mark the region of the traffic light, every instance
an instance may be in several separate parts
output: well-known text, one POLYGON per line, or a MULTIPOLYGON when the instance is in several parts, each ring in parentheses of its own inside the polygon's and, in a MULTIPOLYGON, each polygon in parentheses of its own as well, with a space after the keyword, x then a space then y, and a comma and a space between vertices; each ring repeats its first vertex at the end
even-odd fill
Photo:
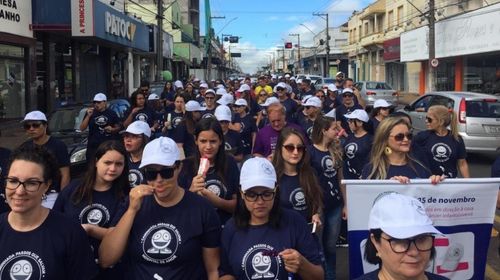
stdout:
POLYGON ((286 42, 285 44, 285 48, 288 49, 292 49, 293 47, 292 42, 286 42))

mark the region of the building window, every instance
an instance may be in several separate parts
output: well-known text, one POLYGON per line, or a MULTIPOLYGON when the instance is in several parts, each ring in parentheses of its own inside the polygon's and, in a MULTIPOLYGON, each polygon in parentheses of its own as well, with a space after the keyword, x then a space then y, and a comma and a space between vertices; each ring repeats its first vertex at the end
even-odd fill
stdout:
POLYGON ((388 26, 389 28, 393 26, 394 22, 394 15, 393 11, 389 11, 388 14, 388 26))
POLYGON ((366 22, 364 24, 364 34, 365 36, 369 35, 369 31, 368 26, 369 28, 369 24, 370 23, 366 22))
POLYGON ((479 92, 491 94, 500 94, 500 58, 497 53, 496 55, 475 55, 466 57, 464 63, 463 89, 467 91, 479 92))
POLYGON ((403 6, 399 6, 397 9, 397 23, 399 26, 402 22, 403 18, 403 6))
POLYGON ((0 119, 11 118, 17 118, 22 117, 25 113, 25 104, 26 100, 25 85, 25 73, 24 52, 24 48, 7 45, 0 45, 0 119))

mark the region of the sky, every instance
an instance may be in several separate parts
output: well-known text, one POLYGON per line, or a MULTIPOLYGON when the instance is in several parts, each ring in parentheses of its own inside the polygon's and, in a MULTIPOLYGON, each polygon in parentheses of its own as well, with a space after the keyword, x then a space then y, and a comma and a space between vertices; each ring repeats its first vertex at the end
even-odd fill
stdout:
MULTIPOLYGON (((255 73, 259 67, 269 64, 274 49, 278 46, 283 46, 286 41, 297 45, 297 37, 290 37, 290 33, 300 33, 301 47, 309 47, 313 45, 313 34, 300 24, 305 25, 316 34, 326 28, 326 20, 313 15, 314 12, 324 13, 329 12, 329 27, 336 27, 346 22, 355 10, 359 11, 374 1, 370 0, 253 0, 210 0, 212 17, 226 17, 222 19, 212 19, 212 23, 216 36, 229 35, 241 37, 238 44, 231 44, 231 52, 241 52, 242 58, 236 58, 244 73, 255 73)), ((205 35, 204 0, 200 0, 200 35, 205 35)), ((225 49, 228 50, 228 43, 225 43, 225 49)))

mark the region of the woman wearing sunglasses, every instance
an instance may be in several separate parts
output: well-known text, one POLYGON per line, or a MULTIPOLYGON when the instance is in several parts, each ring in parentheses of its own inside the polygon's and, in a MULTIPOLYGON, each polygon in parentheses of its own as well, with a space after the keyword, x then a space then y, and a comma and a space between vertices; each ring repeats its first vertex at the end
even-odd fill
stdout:
POLYGON ((319 249, 304 220, 294 211, 281 208, 278 188, 276 184, 276 173, 271 163, 263 158, 251 158, 243 163, 240 180, 241 189, 235 214, 226 224, 222 232, 221 243, 222 250, 221 259, 221 280, 244 279, 294 279, 295 274, 301 279, 324 279, 323 271, 319 254, 319 249))
POLYGON ((373 140, 372 127, 369 123, 369 117, 365 110, 361 109, 357 109, 349 114, 344 115, 349 125, 350 133, 343 144, 344 150, 344 167, 343 174, 345 179, 359 179, 364 166, 368 161, 372 146, 373 140))
POLYGON ((313 145, 309 147, 308 151, 310 152, 312 166, 316 171, 323 194, 323 215, 324 227, 322 235, 322 242, 326 264, 325 268, 326 272, 325 279, 336 279, 335 273, 336 269, 336 243, 340 232, 341 222, 341 218, 346 219, 345 192, 345 185, 341 185, 343 160, 341 147, 338 138, 338 127, 334 118, 320 116, 315 120, 312 132, 312 141, 313 145))
POLYGON ((370 272, 355 280, 376 280, 380 279, 389 280, 421 279, 434 280, 444 280, 448 278, 431 273, 425 271, 431 260, 435 258, 436 252, 434 245, 434 235, 443 235, 432 224, 432 220, 423 212, 424 207, 420 201, 414 198, 396 193, 389 193, 377 198, 371 210, 368 223, 369 235, 365 246, 364 257, 367 262, 378 266, 377 270, 370 272))
POLYGON ((59 175, 55 158, 45 149, 34 147, 21 147, 13 152, 5 181, 5 194, 11 211, 0 215, 0 279, 94 279, 98 272, 87 237, 84 230, 72 220, 58 212, 43 207, 41 203, 44 195, 59 175))
POLYGON ((313 169, 311 165, 309 154, 306 148, 306 143, 303 135, 295 129, 291 128, 284 128, 281 132, 278 138, 272 161, 277 173, 281 196, 280 201, 281 206, 285 208, 294 210, 301 214, 307 221, 319 226, 322 224, 320 218, 320 213, 323 207, 323 196, 313 169))
POLYGON ((429 168, 432 174, 437 175, 443 175, 450 178, 456 178, 459 170, 463 178, 469 178, 470 176, 468 164, 466 158, 466 151, 463 139, 458 133, 458 126, 456 113, 452 110, 442 105, 435 105, 428 108, 426 119, 427 130, 417 134, 412 144, 412 149, 414 149, 415 153, 421 161, 429 164, 429 168))
POLYGON ((199 196, 185 190, 179 186, 177 182, 182 165, 180 159, 180 152, 172 138, 160 137, 147 144, 144 150, 144 155, 141 163, 148 185, 140 185, 131 190, 128 201, 119 211, 120 215, 116 216, 109 230, 102 241, 99 249, 100 263, 101 267, 110 267, 122 259, 125 270, 124 279, 218 279, 220 224, 217 215, 212 206, 199 196))
POLYGON ((46 199, 44 199, 43 204, 45 207, 52 208, 58 194, 70 181, 70 158, 68 153, 68 149, 65 143, 58 139, 50 136, 48 133, 48 125, 46 115, 40 111, 32 111, 27 114, 22 122, 24 128, 29 139, 21 145, 23 146, 36 147, 42 147, 46 149, 54 155, 57 161, 57 166, 59 169, 61 175, 60 179, 54 181, 49 190, 46 199))
POLYGON ((421 163, 410 156, 411 139, 412 140, 411 128, 405 119, 398 117, 388 117, 381 122, 375 134, 369 163, 364 166, 361 177, 363 179, 392 179, 397 180, 402 183, 408 183, 410 179, 421 178, 430 178, 433 185, 443 180, 444 177, 432 175, 428 169, 421 163))
POLYGON ((373 129, 375 132, 380 122, 384 119, 389 116, 390 110, 391 105, 386 101, 382 99, 379 99, 374 102, 373 109, 371 113, 371 117, 370 119, 373 129))
MULTIPOLYGON (((83 179, 73 180, 61 193, 55 203, 53 209, 64 214, 82 225, 88 235, 90 243, 93 249, 95 259, 98 260, 98 249, 100 243, 117 212, 120 204, 123 203, 129 189, 128 185, 127 160, 127 152, 121 143, 117 141, 106 141, 99 146, 95 154, 95 158, 90 161, 88 170, 83 179)), ((118 277, 120 272, 115 269, 110 270, 103 270, 100 274, 100 279, 107 279, 107 277, 118 277)))
POLYGON ((306 102, 302 106, 302 111, 297 114, 298 123, 306 133, 310 141, 312 135, 313 125, 316 118, 321 115, 322 101, 319 97, 314 96, 314 97, 307 98, 306 102))
POLYGON ((224 134, 221 126, 215 118, 203 118, 197 123, 194 134, 196 147, 194 156, 185 161, 179 183, 182 187, 207 199, 216 209, 222 223, 225 223, 231 216, 234 211, 236 204, 236 194, 238 186, 239 171, 235 159, 230 155, 225 152, 225 145, 224 134), (208 170, 200 170, 200 160, 203 158, 208 160, 208 170))

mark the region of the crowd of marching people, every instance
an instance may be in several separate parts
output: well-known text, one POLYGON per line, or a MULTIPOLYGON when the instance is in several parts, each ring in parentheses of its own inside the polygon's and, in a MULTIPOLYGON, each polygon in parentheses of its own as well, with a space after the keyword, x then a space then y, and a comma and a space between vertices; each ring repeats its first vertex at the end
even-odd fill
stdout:
MULTIPOLYGON (((161 95, 150 93, 147 82, 130 95, 130 108, 123 119, 107 107, 108 96, 103 93, 96 93, 80 125, 82 131, 88 129, 87 170, 81 178, 70 178, 68 150, 63 142, 50 136, 46 114, 37 110, 26 114, 22 123, 29 139, 12 152, 0 148, 1 175, 3 180, 0 222, 0 279, 164 279, 335 279, 337 243, 343 220, 348 219, 344 179, 392 179, 404 184, 415 178, 429 178, 434 185, 447 178, 470 177, 464 143, 458 134, 456 113, 443 106, 433 106, 427 109, 426 123, 428 130, 412 135, 411 119, 403 113, 393 112, 394 106, 383 100, 376 100, 370 111, 352 80, 338 72, 334 83, 317 90, 309 79, 297 79, 289 74, 282 76, 261 76, 255 85, 249 79, 202 81, 193 77, 185 81, 166 82, 161 95), (439 142, 450 148, 448 155, 437 157, 433 148, 439 142)), ((401 195, 389 195, 375 204, 370 215, 370 234, 365 257, 380 269, 361 279, 446 279, 423 271, 434 255, 433 236, 439 233, 427 216, 418 217, 408 230, 387 228, 386 224, 399 222, 386 220, 386 205, 400 205, 400 220, 416 211, 410 206, 420 202, 401 195), (420 262, 410 268, 396 265, 398 258, 410 256, 420 262)), ((500 170, 498 159, 492 169, 500 170)))

